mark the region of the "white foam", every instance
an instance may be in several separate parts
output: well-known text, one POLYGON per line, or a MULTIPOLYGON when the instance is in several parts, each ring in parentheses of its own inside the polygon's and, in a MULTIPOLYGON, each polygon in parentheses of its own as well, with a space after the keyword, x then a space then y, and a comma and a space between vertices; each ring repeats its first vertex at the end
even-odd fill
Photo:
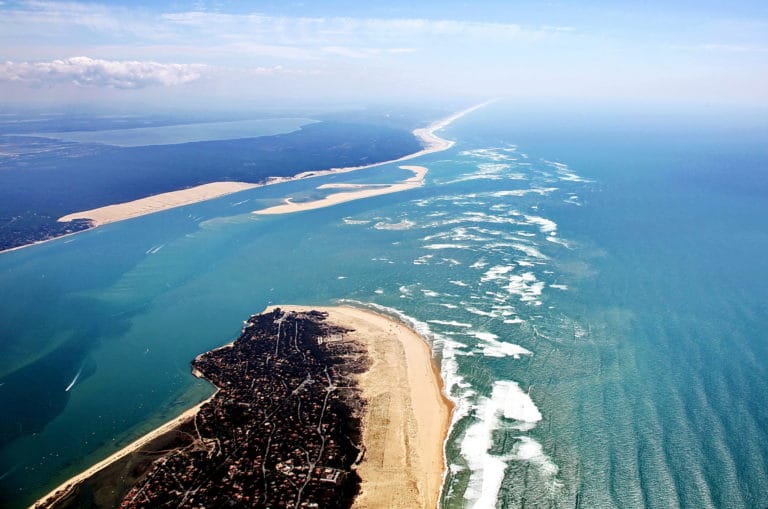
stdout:
POLYGON ((468 249, 469 246, 462 244, 455 244, 447 243, 441 244, 433 244, 425 245, 424 248, 433 250, 452 249, 468 249))
POLYGON ((487 270, 480 280, 482 282, 486 282, 499 279, 506 274, 510 272, 514 269, 514 266, 508 266, 496 265, 487 270))
POLYGON ((427 297, 439 297, 441 294, 437 292, 431 290, 425 289, 421 289, 422 294, 427 297))
POLYGON ((434 255, 432 254, 427 254, 429 255, 424 255, 418 258, 414 259, 412 263, 415 265, 422 265, 427 264, 430 259, 434 257, 434 255))
POLYGON ((564 203, 572 204, 578 206, 582 206, 582 205, 579 201, 579 197, 576 195, 572 195, 567 198, 568 199, 563 200, 564 203))
POLYGON ((590 180, 582 177, 571 171, 560 170, 557 172, 559 180, 574 182, 579 182, 584 183, 593 182, 590 180))
POLYGON ((536 300, 541 296, 545 283, 537 280, 536 276, 531 272, 526 272, 519 275, 513 275, 509 276, 509 283, 506 288, 510 294, 519 295, 521 302, 527 302, 540 303, 536 300))
POLYGON ((495 335, 496 334, 485 332, 473 332, 469 334, 483 341, 495 340, 499 337, 495 335))
MULTIPOLYGON (((475 410, 476 423, 469 426, 461 443, 461 452, 472 472, 464 496, 470 503, 469 508, 495 508, 503 479, 507 461, 514 459, 529 461, 540 461, 546 457, 541 449, 537 450, 530 445, 536 441, 520 439, 512 455, 498 456, 488 453, 493 444, 493 433, 503 424, 500 417, 517 421, 512 429, 532 429, 541 419, 541 415, 528 394, 521 390, 518 384, 512 381, 496 381, 493 386, 490 398, 480 397, 475 410)), ((550 465, 543 464, 551 471, 550 465)))
POLYGON ((498 163, 482 163, 477 165, 480 170, 485 173, 499 173, 505 170, 510 168, 511 166, 510 164, 498 163))
POLYGON ((526 436, 518 436, 518 442, 514 445, 512 453, 509 458, 514 460, 527 461, 536 464, 539 468, 541 473, 549 477, 555 477, 559 470, 558 466, 544 453, 542 445, 533 438, 526 436))
POLYGON ((510 155, 516 151, 516 147, 509 147, 505 148, 495 147, 486 148, 463 151, 458 154, 460 155, 489 160, 497 162, 502 161, 513 161, 516 159, 510 155))
POLYGON ((542 233, 549 234, 557 231, 557 225, 554 221, 538 216, 528 215, 524 215, 525 220, 530 224, 537 225, 542 233))
POLYGON ((476 269, 483 268, 489 264, 485 261, 484 257, 481 257, 481 258, 472 264, 471 263, 470 268, 476 269))
POLYGON ((546 259, 548 258, 536 248, 532 246, 519 243, 514 243, 509 246, 517 250, 522 252, 528 256, 533 258, 546 259))
POLYGON ((572 249, 572 247, 569 242, 565 240, 555 236, 554 234, 549 234, 551 235, 546 238, 547 241, 564 246, 568 249, 572 249))
POLYGON ((403 220, 397 223, 392 223, 378 222, 374 224, 374 228, 380 230, 407 230, 413 228, 416 224, 415 222, 408 220, 403 220))
POLYGON ((485 242, 491 239, 487 237, 470 232, 478 228, 472 227, 456 227, 447 232, 442 232, 424 238, 423 241, 430 241, 436 239, 448 239, 454 242, 472 241, 477 242, 485 242))
POLYGON ((458 280, 449 280, 448 282, 451 284, 462 287, 467 287, 470 286, 466 283, 462 281, 458 280))
POLYGON ((483 316, 495 318, 496 316, 495 314, 490 312, 484 311, 472 306, 465 307, 467 312, 480 316, 483 316))
POLYGON ((374 293, 379 294, 383 294, 384 292, 384 290, 379 288, 379 289, 374 290, 374 293))
POLYGON ((429 323, 457 327, 467 328, 471 328, 473 326, 470 324, 456 321, 434 320, 428 320, 429 323))
POLYGON ((512 190, 500 191, 492 193, 491 194, 492 197, 506 197, 508 196, 521 197, 530 192, 530 189, 518 189, 516 190, 512 190))
POLYGON ((499 198, 502 197, 512 196, 513 197, 522 197, 528 194, 537 194, 541 196, 546 196, 559 189, 556 187, 532 187, 534 188, 520 189, 506 190, 498 191, 491 193, 490 196, 499 198))
POLYGON ((569 289, 569 288, 567 285, 563 284, 550 284, 549 286, 552 288, 559 289, 565 291, 569 289))
POLYGON ((503 417, 517 422, 511 427, 522 431, 526 431, 534 428, 538 422, 542 421, 542 415, 528 393, 522 390, 517 382, 511 381, 499 381, 494 383, 492 396, 497 402, 502 411, 503 417))
POLYGON ((352 219, 348 217, 346 217, 341 220, 346 224, 351 225, 361 225, 370 223, 370 221, 366 220, 358 220, 352 219))
POLYGON ((468 332, 467 334, 480 340, 482 342, 478 346, 481 353, 485 356, 499 358, 511 356, 517 360, 523 355, 532 355, 532 352, 519 345, 503 342, 498 340, 498 336, 494 334, 486 332, 478 332, 468 332))
POLYGON ((460 448, 462 454, 472 472, 469 479, 468 485, 464 493, 464 498, 472 503, 468 506, 474 509, 491 509, 496 507, 499 491, 503 480, 506 463, 502 457, 494 456, 488 453, 492 445, 492 434, 498 427, 498 410, 491 398, 482 398, 477 406, 475 416, 479 420, 468 428, 462 440, 460 448))

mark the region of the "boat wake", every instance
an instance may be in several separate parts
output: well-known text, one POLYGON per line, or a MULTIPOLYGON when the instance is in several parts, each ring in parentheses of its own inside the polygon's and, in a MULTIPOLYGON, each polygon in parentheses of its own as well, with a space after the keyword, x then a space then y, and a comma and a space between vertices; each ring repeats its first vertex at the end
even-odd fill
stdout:
POLYGON ((82 372, 82 368, 80 368, 80 369, 72 380, 69 384, 65 389, 65 392, 69 392, 76 383, 78 380, 82 372))

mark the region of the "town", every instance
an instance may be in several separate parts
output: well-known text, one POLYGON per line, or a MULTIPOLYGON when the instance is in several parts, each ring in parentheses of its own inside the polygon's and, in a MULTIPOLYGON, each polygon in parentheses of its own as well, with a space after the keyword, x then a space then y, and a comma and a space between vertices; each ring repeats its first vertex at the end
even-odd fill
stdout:
POLYGON ((361 415, 363 404, 354 377, 366 369, 367 360, 363 346, 345 337, 346 330, 325 323, 326 314, 316 311, 298 313, 277 310, 250 317, 240 337, 232 344, 201 355, 192 362, 193 372, 208 379, 219 388, 218 392, 198 413, 190 430, 194 441, 157 460, 146 474, 128 491, 119 507, 126 509, 148 507, 349 507, 359 488, 360 480, 352 467, 363 459, 365 449, 361 443, 361 415))

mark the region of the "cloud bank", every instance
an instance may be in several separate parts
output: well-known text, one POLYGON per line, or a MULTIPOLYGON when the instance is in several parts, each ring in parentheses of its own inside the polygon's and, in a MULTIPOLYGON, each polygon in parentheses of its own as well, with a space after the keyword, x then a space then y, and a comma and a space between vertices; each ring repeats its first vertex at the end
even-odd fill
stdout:
POLYGON ((71 84, 82 87, 100 87, 122 89, 136 89, 150 87, 168 87, 180 85, 198 80, 207 66, 198 64, 165 64, 149 61, 121 61, 94 59, 83 56, 44 62, 0 62, 0 81, 9 81, 22 82, 39 86, 50 86, 71 84))

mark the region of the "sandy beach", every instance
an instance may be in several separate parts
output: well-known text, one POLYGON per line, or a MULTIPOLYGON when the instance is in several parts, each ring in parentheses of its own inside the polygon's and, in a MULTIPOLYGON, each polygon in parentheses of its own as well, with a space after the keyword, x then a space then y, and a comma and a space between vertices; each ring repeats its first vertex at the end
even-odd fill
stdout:
MULTIPOLYGON (((258 184, 239 182, 216 182, 182 190, 159 194, 136 200, 68 214, 58 219, 59 222, 66 222, 75 219, 90 219, 95 227, 112 222, 119 221, 211 199, 244 190, 263 186, 339 173, 343 173, 405 161, 427 154, 443 151, 453 146, 454 142, 439 137, 435 133, 459 118, 488 104, 485 102, 455 113, 445 118, 432 123, 428 127, 414 129, 412 133, 422 142, 423 148, 415 153, 393 160, 358 166, 303 172, 291 177, 268 177, 264 183, 258 184)), ((315 208, 341 203, 334 200, 317 204, 315 208)), ((357 197, 341 200, 358 199, 385 193, 359 195, 357 197)), ((283 212, 266 212, 262 211, 258 213, 285 213, 283 212)), ((396 192, 401 189, 387 191, 396 192)))
POLYGON ((362 479, 361 492, 355 500, 354 508, 404 509, 437 507, 444 468, 443 446, 450 424, 452 405, 443 395, 441 378, 433 361, 429 344, 412 330, 398 321, 371 311, 351 307, 273 306, 286 310, 303 311, 314 309, 328 312, 330 323, 353 329, 352 337, 366 345, 373 365, 358 379, 367 405, 363 421, 363 441, 366 448, 365 458, 356 469, 362 479))
POLYGON ((257 187, 259 185, 242 182, 218 182, 202 185, 182 190, 159 194, 132 201, 69 214, 58 219, 61 223, 83 218, 90 219, 93 223, 93 227, 144 215, 168 209, 217 198, 225 195, 257 187))
POLYGON ((81 483, 116 462, 129 455, 142 449, 155 439, 175 429, 196 416, 200 408, 214 397, 215 393, 208 398, 157 428, 144 435, 118 451, 79 474, 69 479, 38 500, 32 507, 36 509, 41 509, 54 506, 59 500, 64 499, 69 493, 81 483))
POLYGON ((331 194, 321 199, 312 201, 299 203, 286 199, 283 204, 254 211, 255 214, 264 215, 293 213, 327 207, 350 201, 409 190, 421 186, 428 169, 421 166, 400 166, 400 168, 412 171, 415 175, 397 184, 373 184, 369 185, 351 184, 328 184, 318 187, 318 189, 337 188, 347 188, 358 189, 354 191, 347 191, 331 194))

